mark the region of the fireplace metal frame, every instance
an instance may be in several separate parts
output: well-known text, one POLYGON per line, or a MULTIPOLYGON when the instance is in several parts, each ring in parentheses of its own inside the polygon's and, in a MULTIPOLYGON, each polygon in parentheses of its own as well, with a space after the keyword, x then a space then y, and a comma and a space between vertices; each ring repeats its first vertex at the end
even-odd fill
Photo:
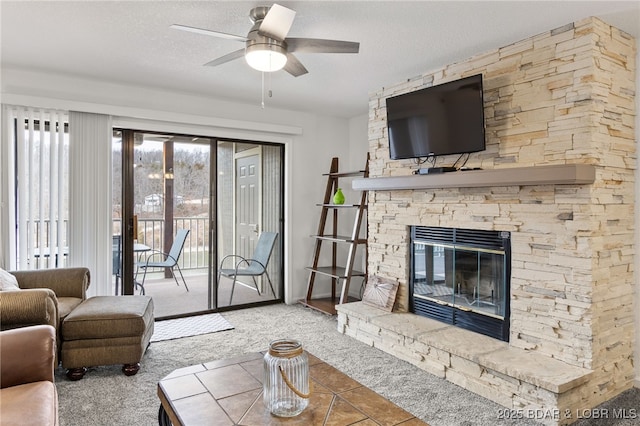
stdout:
POLYGON ((511 254, 510 233, 505 231, 494 231, 418 226, 412 226, 410 248, 411 260, 409 287, 409 306, 410 312, 504 341, 509 342, 511 254), (504 314, 502 318, 466 310, 458 306, 443 304, 424 298, 414 298, 414 284, 416 280, 414 266, 416 243, 422 243, 440 245, 450 245, 468 248, 476 248, 480 250, 499 250, 504 252, 505 274, 504 314))

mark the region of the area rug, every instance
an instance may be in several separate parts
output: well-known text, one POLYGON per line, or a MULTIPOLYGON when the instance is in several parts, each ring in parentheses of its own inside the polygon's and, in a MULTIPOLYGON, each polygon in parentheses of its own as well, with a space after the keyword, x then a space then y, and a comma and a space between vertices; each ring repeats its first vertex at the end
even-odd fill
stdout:
POLYGON ((161 321, 157 321, 154 326, 154 333, 150 341, 155 342, 205 334, 219 332, 235 328, 224 318, 219 313, 210 314, 181 318, 161 321))

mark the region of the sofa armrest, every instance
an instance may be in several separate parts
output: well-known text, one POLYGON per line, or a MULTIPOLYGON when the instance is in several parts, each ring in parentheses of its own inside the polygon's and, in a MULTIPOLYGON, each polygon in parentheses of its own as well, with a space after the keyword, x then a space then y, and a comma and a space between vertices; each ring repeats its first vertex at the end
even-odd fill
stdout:
POLYGON ((73 297, 82 299, 86 299, 86 291, 90 284, 90 273, 88 268, 79 267, 73 268, 63 268, 42 270, 14 271, 11 272, 17 279, 19 287, 23 289, 34 288, 48 288, 54 291, 57 297, 73 297))
POLYGON ((49 325, 57 328, 59 319, 58 308, 58 301, 55 294, 52 290, 44 288, 30 289, 15 291, 6 291, 0 292, 0 325, 2 329, 9 329, 37 325, 49 325))
POLYGON ((0 389, 21 384, 43 381, 54 382, 54 363, 56 352, 56 335, 53 327, 46 325, 42 325, 9 330, 0 332, 0 377, 0 389))

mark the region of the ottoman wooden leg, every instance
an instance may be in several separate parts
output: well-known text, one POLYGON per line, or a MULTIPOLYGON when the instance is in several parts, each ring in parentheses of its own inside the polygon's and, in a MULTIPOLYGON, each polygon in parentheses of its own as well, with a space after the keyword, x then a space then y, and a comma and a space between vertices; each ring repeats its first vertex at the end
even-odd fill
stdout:
POLYGON ((134 375, 139 371, 140 367, 140 363, 135 363, 133 364, 127 364, 123 365, 122 369, 123 373, 127 376, 130 376, 134 375))
POLYGON ((72 368, 67 370, 66 374, 67 378, 73 381, 81 380, 86 372, 88 368, 82 367, 78 368, 72 368))

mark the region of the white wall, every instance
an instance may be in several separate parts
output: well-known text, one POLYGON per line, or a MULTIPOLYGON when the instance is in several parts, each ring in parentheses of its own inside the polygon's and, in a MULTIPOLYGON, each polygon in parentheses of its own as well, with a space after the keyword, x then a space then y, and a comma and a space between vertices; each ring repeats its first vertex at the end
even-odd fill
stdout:
POLYGON ((349 146, 350 150, 349 159, 349 169, 355 169, 362 168, 367 154, 369 150, 368 131, 368 114, 363 114, 363 115, 351 118, 349 121, 349 146))
POLYGON ((359 147, 366 147, 366 128, 359 119, 357 127, 364 127, 364 134, 355 131, 352 123, 345 119, 271 108, 267 102, 265 109, 260 108, 260 98, 252 105, 188 94, 132 86, 27 70, 2 68, 1 94, 3 103, 100 113, 114 115, 114 123, 145 126, 142 130, 172 131, 202 135, 284 143, 286 155, 285 212, 285 299, 287 303, 294 303, 305 295, 308 274, 304 267, 309 265, 313 245, 309 236, 315 233, 319 214, 316 204, 322 199, 326 181, 322 176, 328 169, 332 156, 350 159, 350 137, 357 137, 359 147))

